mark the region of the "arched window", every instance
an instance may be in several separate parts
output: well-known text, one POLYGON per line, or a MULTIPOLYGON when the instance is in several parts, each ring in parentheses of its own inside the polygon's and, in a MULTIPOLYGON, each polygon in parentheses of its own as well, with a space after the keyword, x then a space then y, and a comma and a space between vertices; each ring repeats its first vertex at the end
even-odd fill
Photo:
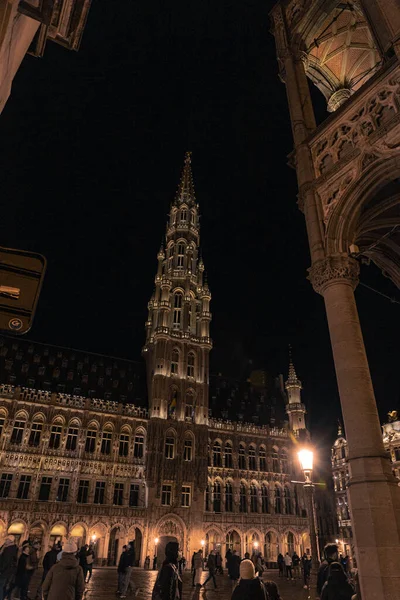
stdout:
POLYGON ((222 462, 221 445, 218 441, 216 441, 213 446, 213 466, 216 467, 220 467, 222 466, 222 462))
POLYGON ((268 488, 264 483, 261 488, 262 511, 264 513, 268 513, 269 511, 269 501, 268 488))
POLYGON ((179 351, 176 349, 175 348, 172 352, 171 365, 171 373, 172 375, 176 375, 178 374, 179 364, 179 351))
POLYGON ((174 294, 173 313, 173 328, 178 330, 181 326, 182 320, 182 293, 178 292, 174 294))
POLYGON ((287 456, 286 451, 282 451, 281 456, 281 472, 283 473, 287 473, 289 472, 288 467, 288 460, 287 456))
POLYGON ((195 374, 195 357, 194 353, 190 352, 188 355, 187 372, 187 376, 193 378, 194 378, 195 374))
POLYGON ((221 512, 221 485, 219 482, 215 482, 213 488, 213 508, 214 512, 221 512))
POLYGON ((31 428, 29 440, 28 442, 29 446, 35 447, 39 446, 40 442, 43 425, 41 418, 40 417, 38 418, 34 418, 31 428))
POLYGON ((278 454, 275 448, 274 448, 272 452, 272 468, 274 473, 278 473, 280 472, 279 463, 278 454))
POLYGON ((209 480, 208 482, 205 493, 205 509, 206 511, 210 511, 211 509, 211 494, 210 492, 211 488, 211 484, 209 480))
POLYGON ((265 450, 265 447, 261 446, 259 449, 259 469, 264 472, 267 471, 266 448, 265 450))
POLYGON ((185 222, 187 219, 187 210, 185 209, 181 209, 180 214, 180 220, 181 222, 185 222))
POLYGON ((85 452, 94 453, 96 449, 97 431, 94 426, 90 426, 87 431, 85 446, 85 452))
POLYGON ((246 486, 242 483, 240 486, 240 497, 239 510, 242 514, 247 512, 247 493, 246 486))
POLYGON ((126 457, 128 456, 129 450, 129 444, 130 438, 128 430, 124 430, 120 433, 119 440, 119 456, 126 457))
POLYGON ((282 513, 282 497, 281 490, 279 486, 275 486, 275 513, 279 514, 282 513))
POLYGON ((246 469, 246 463, 245 448, 243 444, 240 444, 239 449, 239 469, 246 469))
POLYGON ((140 431, 135 434, 134 443, 134 457, 137 458, 143 458, 144 454, 144 435, 142 431, 140 431))
POLYGON ((291 514, 293 513, 292 506, 292 502, 290 490, 288 487, 285 487, 284 491, 284 495, 285 509, 286 514, 291 514))
POLYGON ((233 468, 233 451, 231 443, 227 443, 224 450, 225 456, 225 468, 233 468))
POLYGON ((181 243, 179 243, 177 247, 177 267, 181 269, 184 267, 185 248, 185 244, 181 243))
POLYGON ((61 443, 62 427, 61 423, 57 422, 56 423, 52 425, 50 433, 49 446, 49 448, 53 449, 57 449, 59 448, 61 443))
POLYGON ((196 219, 195 211, 191 211, 190 215, 191 223, 195 225, 196 219))
POLYGON ((250 511, 254 513, 258 512, 257 492, 257 487, 253 483, 250 487, 250 511))
POLYGON ((192 461, 193 457, 193 442, 191 438, 187 438, 184 442, 184 453, 183 457, 185 461, 192 461))
POLYGON ((189 391, 186 396, 185 411, 185 420, 189 422, 194 422, 195 413, 194 406, 194 399, 193 392, 189 391))
POLYGON ((233 490, 231 482, 227 482, 225 486, 225 511, 228 512, 232 512, 233 510, 233 490))
POLYGON ((256 451, 255 447, 251 445, 249 448, 249 469, 255 471, 256 469, 256 451))
POLYGON ((294 535, 292 532, 288 532, 287 537, 287 551, 291 557, 294 553, 294 544, 295 540, 294 539, 294 535))
POLYGON ((112 437, 112 430, 110 426, 109 426, 104 429, 102 433, 101 446, 101 454, 106 455, 110 455, 111 453, 112 437))
POLYGON ((168 433, 166 438, 165 441, 165 458, 169 459, 173 459, 174 458, 175 450, 175 440, 174 436, 170 433, 168 433))
POLYGON ((77 447, 78 436, 80 424, 78 420, 75 420, 71 421, 68 427, 67 433, 66 446, 66 450, 71 451, 75 451, 77 447))

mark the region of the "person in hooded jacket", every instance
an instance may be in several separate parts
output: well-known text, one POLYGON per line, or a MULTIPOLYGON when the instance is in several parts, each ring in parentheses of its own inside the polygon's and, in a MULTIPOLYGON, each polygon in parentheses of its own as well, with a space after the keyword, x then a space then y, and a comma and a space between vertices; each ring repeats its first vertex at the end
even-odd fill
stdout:
POLYGON ((231 600, 268 600, 268 594, 265 586, 262 580, 256 577, 254 563, 248 559, 244 559, 240 564, 240 579, 239 583, 235 588, 232 594, 231 600))
POLYGON ((77 552, 77 547, 75 543, 71 541, 67 541, 64 545, 61 560, 51 567, 43 583, 42 590, 44 600, 82 600, 85 588, 83 573, 81 566, 75 556, 77 552))
POLYGON ((194 553, 193 560, 193 586, 197 586, 196 587, 201 585, 201 578, 203 570, 204 561, 203 560, 203 550, 199 549, 198 553, 194 553))
POLYGON ((135 542, 131 541, 128 545, 126 551, 122 553, 118 567, 120 598, 126 598, 127 592, 129 587, 133 588, 132 587, 131 582, 131 575, 132 571, 135 561, 135 550, 134 546, 135 542))
POLYGON ((36 593, 36 600, 42 600, 42 589, 43 583, 48 573, 51 568, 57 561, 57 556, 59 552, 58 547, 59 546, 53 545, 45 555, 43 559, 43 571, 40 585, 36 593))
POLYGON ((320 598, 320 600, 351 600, 354 593, 354 589, 349 582, 346 574, 343 569, 342 565, 338 562, 332 562, 329 567, 329 570, 327 580, 324 584, 320 598))
POLYGON ((17 559, 18 549, 16 545, 14 536, 10 535, 6 539, 3 546, 0 551, 0 600, 2 600, 8 594, 14 579, 17 567, 17 559))
POLYGON ((338 548, 337 544, 333 543, 328 543, 324 548, 324 552, 325 560, 321 562, 318 572, 317 577, 317 592, 320 596, 324 584, 327 579, 329 571, 329 567, 331 563, 338 561, 338 548))

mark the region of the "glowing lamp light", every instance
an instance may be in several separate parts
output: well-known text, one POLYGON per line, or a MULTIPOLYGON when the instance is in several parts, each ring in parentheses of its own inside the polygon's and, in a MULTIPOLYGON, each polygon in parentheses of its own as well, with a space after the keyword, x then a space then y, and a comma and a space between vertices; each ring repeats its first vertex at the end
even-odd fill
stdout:
POLYGON ((335 540, 336 544, 339 544, 339 539, 337 539, 335 540))
POLYGON ((200 542, 202 547, 204 547, 205 543, 205 542, 202 538, 201 542, 200 542))
POLYGON ((93 543, 95 543, 97 538, 96 534, 93 534, 91 537, 93 543))
POLYGON ((303 449, 298 452, 298 456, 302 470, 307 473, 311 472, 313 469, 313 456, 314 454, 312 450, 307 449, 303 449))
POLYGON ((159 539, 157 536, 154 540, 155 544, 157 545, 159 541, 159 539))
POLYGON ((253 545, 256 550, 259 546, 259 545, 258 541, 254 541, 253 544, 253 545))

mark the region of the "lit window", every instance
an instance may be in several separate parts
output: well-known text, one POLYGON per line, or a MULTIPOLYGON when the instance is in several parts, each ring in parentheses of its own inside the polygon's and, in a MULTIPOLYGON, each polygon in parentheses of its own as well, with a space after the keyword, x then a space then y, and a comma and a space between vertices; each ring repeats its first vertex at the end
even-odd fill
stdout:
POLYGON ((174 349, 172 353, 171 366, 171 374, 178 374, 179 362, 179 351, 175 349, 174 349))
POLYGON ((175 329, 179 329, 181 325, 182 319, 182 294, 177 292, 174 296, 173 322, 173 328, 175 329))
POLYGON ((120 434, 119 443, 119 456, 123 456, 124 457, 128 456, 129 448, 129 435, 127 434, 120 434))
POLYGON ((193 353, 189 353, 188 357, 187 372, 187 376, 193 378, 194 378, 195 374, 195 356, 193 353))
POLYGON ((144 439, 143 435, 137 435, 135 436, 134 445, 134 457, 137 458, 143 458, 144 452, 144 439))
POLYGON ((188 439, 186 439, 184 443, 184 455, 183 457, 185 461, 191 461, 192 459, 192 450, 193 448, 192 444, 192 440, 188 439))
POLYGON ((167 437, 165 443, 165 458, 169 459, 173 459, 174 457, 174 451, 175 441, 173 437, 167 437))
POLYGON ((49 443, 49 448, 53 449, 57 449, 60 447, 61 439, 62 427, 58 425, 53 425, 51 429, 51 431, 49 443))
POLYGON ((191 490, 190 486, 182 486, 181 506, 184 507, 190 507, 191 495, 191 490))
POLYGON ((112 433, 110 432, 103 432, 102 434, 101 449, 101 454, 105 455, 109 455, 111 452, 112 433))
POLYGON ((162 485, 161 504, 164 506, 171 506, 172 502, 172 485, 170 484, 164 484, 162 485))
POLYGON ((39 446, 42 430, 42 423, 32 423, 29 440, 29 445, 35 447, 39 446))
POLYGON ((0 479, 0 498, 7 498, 9 495, 10 490, 13 476, 12 474, 2 474, 1 478, 0 479))

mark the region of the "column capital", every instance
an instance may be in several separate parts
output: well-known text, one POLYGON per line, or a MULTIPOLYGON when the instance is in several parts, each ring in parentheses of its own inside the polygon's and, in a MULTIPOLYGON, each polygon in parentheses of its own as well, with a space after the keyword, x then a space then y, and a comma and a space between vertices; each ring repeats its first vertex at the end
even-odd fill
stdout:
POLYGON ((359 262, 345 254, 341 254, 337 253, 329 256, 321 260, 315 262, 308 270, 309 273, 308 278, 316 292, 323 295, 327 287, 338 282, 346 283, 355 289, 359 280, 359 262))

